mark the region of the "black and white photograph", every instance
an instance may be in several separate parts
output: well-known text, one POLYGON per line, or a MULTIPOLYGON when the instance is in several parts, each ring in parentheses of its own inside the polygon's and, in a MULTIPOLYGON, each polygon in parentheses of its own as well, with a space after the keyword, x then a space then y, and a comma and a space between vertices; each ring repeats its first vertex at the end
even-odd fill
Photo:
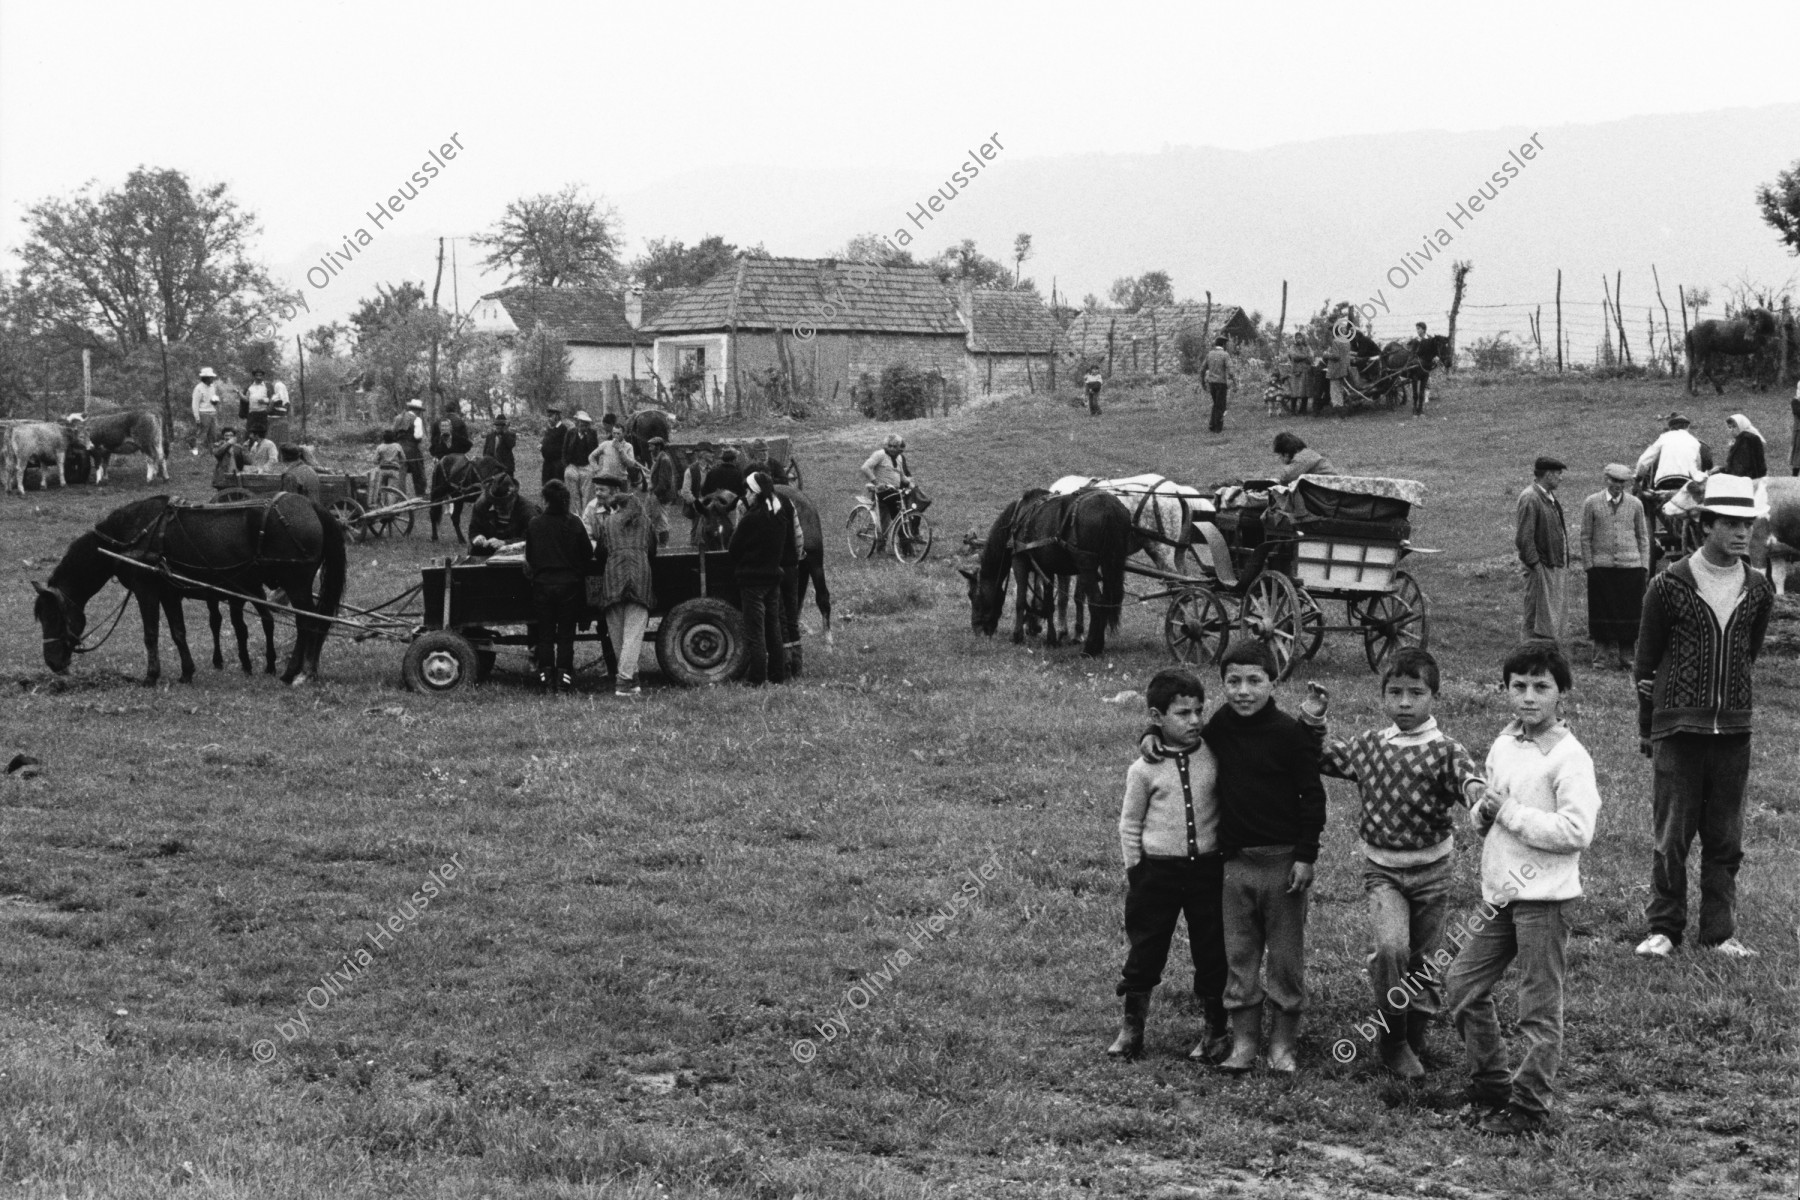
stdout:
POLYGON ((1793 1200, 1800 1175, 1800 7, 1771 0, 1730 5, 1112 4, 473 5, 0 3, 0 1194, 31 1200, 1337 1200, 1793 1200))

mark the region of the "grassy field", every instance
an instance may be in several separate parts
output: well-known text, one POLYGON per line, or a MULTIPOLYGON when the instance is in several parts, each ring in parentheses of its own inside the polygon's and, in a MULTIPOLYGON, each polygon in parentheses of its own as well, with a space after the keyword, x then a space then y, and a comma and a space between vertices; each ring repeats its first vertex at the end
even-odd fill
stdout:
MULTIPOLYGON (((962 582, 943 546, 922 569, 852 561, 834 537, 829 567, 840 619, 834 653, 810 641, 805 682, 786 688, 544 700, 506 677, 463 698, 430 701, 399 690, 397 645, 331 640, 321 683, 299 690, 204 667, 194 684, 145 689, 135 613, 65 681, 43 669, 25 581, 44 578, 69 539, 144 484, 129 468, 103 496, 85 488, 0 501, 0 759, 22 748, 46 760, 43 778, 0 782, 0 1191, 27 1197, 865 1197, 1794 1196, 1799 1121, 1800 687, 1790 626, 1760 666, 1740 932, 1763 956, 1740 964, 1683 952, 1664 965, 1634 958, 1649 877, 1649 776, 1624 675, 1579 668, 1570 717, 1597 762, 1604 802, 1571 953, 1560 1131, 1546 1141, 1494 1144, 1462 1119, 1460 1049, 1442 1028, 1422 1086, 1383 1078, 1353 1026, 1370 1012, 1352 792, 1337 783, 1313 902, 1301 1080, 1227 1080, 1185 1061, 1200 1020, 1176 973, 1157 994, 1144 1061, 1107 1062, 1123 943, 1115 818, 1141 705, 1108 702, 1163 664, 1160 603, 1132 607, 1103 659, 972 636, 962 582), (1335 1063, 1330 1047, 1348 1037, 1358 1059, 1335 1063)), ((1568 460, 1570 508, 1598 484, 1601 466, 1643 447, 1678 403, 1712 439, 1740 408, 1767 431, 1787 429, 1779 397, 1734 395, 1690 408, 1673 385, 1518 381, 1446 386, 1429 415, 1279 422, 1240 402, 1215 436, 1188 389, 1109 393, 1103 419, 1039 396, 902 426, 947 542, 981 527, 1019 490, 1066 474, 1159 471, 1200 485, 1269 471, 1272 433, 1290 423, 1345 470, 1425 481, 1414 540, 1445 552, 1418 562, 1446 680, 1439 717, 1480 754, 1506 718, 1495 668, 1516 634, 1520 585, 1510 566, 1513 501, 1540 450, 1568 460)), ((860 462, 886 428, 860 423, 791 427, 828 527, 842 527, 860 462)), ((1337 633, 1281 694, 1292 706, 1306 677, 1332 687, 1342 728, 1376 720, 1375 686, 1353 637, 1337 633)), ((421 529, 408 544, 353 547, 349 599, 367 604, 407 587, 431 552, 421 529)), ((1458 910, 1474 904, 1477 846, 1457 851, 1458 910)), ((174 457, 177 492, 207 494, 198 459, 174 457)))

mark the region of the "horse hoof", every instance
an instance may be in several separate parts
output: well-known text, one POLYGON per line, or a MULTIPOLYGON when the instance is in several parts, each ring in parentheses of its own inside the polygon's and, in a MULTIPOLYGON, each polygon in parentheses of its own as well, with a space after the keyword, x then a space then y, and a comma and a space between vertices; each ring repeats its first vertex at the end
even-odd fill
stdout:
POLYGON ((306 674, 301 673, 288 682, 290 687, 298 688, 304 685, 308 682, 309 678, 306 674))

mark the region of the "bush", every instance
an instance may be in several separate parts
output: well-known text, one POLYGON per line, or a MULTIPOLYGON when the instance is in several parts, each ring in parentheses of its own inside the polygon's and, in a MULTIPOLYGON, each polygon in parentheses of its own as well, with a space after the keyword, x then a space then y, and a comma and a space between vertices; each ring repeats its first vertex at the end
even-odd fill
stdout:
POLYGON ((1189 329, 1182 331, 1177 340, 1180 373, 1188 375, 1198 374, 1204 361, 1208 348, 1207 340, 1197 331, 1189 329))
POLYGON ((867 414, 885 420, 912 419, 930 415, 932 402, 932 392, 927 376, 904 363, 896 363, 885 368, 873 396, 874 411, 867 414))
POLYGON ((1525 348, 1512 341, 1505 331, 1493 336, 1474 340, 1466 351, 1477 371, 1511 370, 1520 364, 1525 348))

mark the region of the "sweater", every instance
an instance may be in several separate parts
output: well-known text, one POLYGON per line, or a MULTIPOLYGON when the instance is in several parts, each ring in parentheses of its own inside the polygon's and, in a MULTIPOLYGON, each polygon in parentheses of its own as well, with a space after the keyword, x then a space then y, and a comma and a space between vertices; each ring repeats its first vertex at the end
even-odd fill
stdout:
POLYGON ((1123 859, 1128 871, 1146 855, 1185 858, 1212 853, 1217 849, 1218 807, 1215 791, 1218 765, 1204 742, 1185 754, 1170 754, 1154 764, 1137 758, 1128 769, 1118 828, 1123 859), (1182 786, 1180 760, 1185 760, 1192 799, 1192 845, 1190 849, 1189 806, 1182 786))
POLYGON ((1615 502, 1604 489, 1587 497, 1583 504, 1579 537, 1582 557, 1588 568, 1642 568, 1648 565, 1649 529, 1642 503, 1627 491, 1615 502))
POLYGON ((592 546, 579 520, 569 513, 542 513, 532 519, 527 528, 525 540, 525 575, 534 583, 575 582, 587 572, 593 557, 592 546))
POLYGON ((1651 580, 1644 597, 1633 676, 1636 681, 1653 680, 1650 698, 1640 696, 1639 735, 1656 741, 1675 733, 1749 734, 1752 721, 1752 667, 1760 651, 1773 607, 1773 588, 1762 573, 1745 568, 1745 591, 1723 627, 1700 593, 1691 563, 1685 558, 1651 580))
MULTIPOLYGON (((1558 901, 1580 897, 1579 855, 1592 842, 1601 803, 1592 758, 1566 726, 1559 723, 1535 740, 1524 739, 1517 721, 1504 728, 1487 754, 1486 773, 1491 793, 1503 798, 1492 827, 1486 830, 1481 871, 1483 900, 1499 907, 1517 900, 1558 901)), ((1482 823, 1478 809, 1471 818, 1479 832, 1482 823)))
POLYGON ((1322 453, 1309 447, 1300 450, 1278 475, 1278 482, 1291 483, 1306 475, 1337 475, 1337 469, 1322 453))
POLYGON ((1205 725, 1202 737, 1217 762, 1220 849, 1228 859, 1246 847, 1293 845, 1297 862, 1316 862, 1325 818, 1325 792, 1318 773, 1316 736, 1271 701, 1249 717, 1241 717, 1227 705, 1217 710, 1205 725))
MULTIPOLYGON (((1483 779, 1467 749, 1443 733, 1432 718, 1410 733, 1402 733, 1397 726, 1365 731, 1350 738, 1326 738, 1320 753, 1319 774, 1357 782, 1362 805, 1359 833, 1366 858, 1381 865, 1398 868, 1436 862, 1453 850, 1453 815, 1456 804, 1468 805, 1468 788, 1483 779)), ((1303 715, 1301 720, 1310 726, 1316 722, 1303 715)))
POLYGON ((728 550, 738 587, 774 587, 781 583, 783 559, 792 560, 793 522, 785 504, 779 513, 772 512, 766 502, 752 503, 737 522, 728 550))

